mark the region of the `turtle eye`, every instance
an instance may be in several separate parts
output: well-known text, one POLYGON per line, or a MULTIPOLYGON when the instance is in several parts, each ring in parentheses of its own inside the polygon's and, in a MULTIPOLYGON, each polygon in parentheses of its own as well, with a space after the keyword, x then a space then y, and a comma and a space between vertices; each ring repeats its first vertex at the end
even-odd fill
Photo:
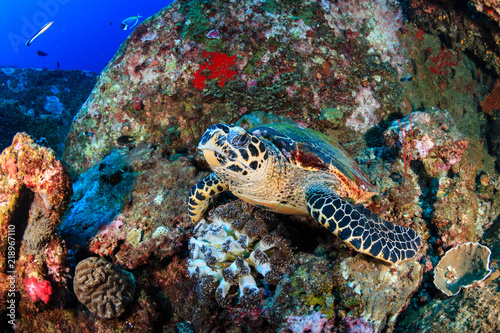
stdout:
POLYGON ((248 144, 250 140, 250 136, 249 134, 245 132, 246 133, 239 133, 231 138, 230 137, 230 142, 232 146, 239 149, 240 148, 245 148, 248 144))

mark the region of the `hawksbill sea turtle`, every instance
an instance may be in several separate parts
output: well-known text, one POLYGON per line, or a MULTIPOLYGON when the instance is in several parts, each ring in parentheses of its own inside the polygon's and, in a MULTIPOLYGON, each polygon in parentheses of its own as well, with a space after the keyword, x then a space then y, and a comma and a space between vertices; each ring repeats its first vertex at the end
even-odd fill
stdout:
POLYGON ((218 193, 229 191, 242 200, 259 207, 279 213, 309 215, 357 251, 364 253, 392 264, 413 258, 420 247, 420 238, 413 229, 393 224, 380 218, 361 204, 376 194, 376 190, 355 162, 339 144, 325 135, 313 130, 292 125, 275 123, 257 127, 250 131, 234 125, 216 124, 209 127, 202 137, 198 147, 203 153, 206 160, 214 172, 206 177, 191 188, 188 200, 188 212, 193 223, 201 220, 212 198, 218 193))

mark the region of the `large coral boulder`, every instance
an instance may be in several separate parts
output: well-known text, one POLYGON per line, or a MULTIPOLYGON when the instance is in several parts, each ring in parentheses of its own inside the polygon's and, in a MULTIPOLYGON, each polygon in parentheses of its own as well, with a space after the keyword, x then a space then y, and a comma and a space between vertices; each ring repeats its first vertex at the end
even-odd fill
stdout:
POLYGON ((401 8, 383 0, 354 3, 348 0, 337 3, 309 1, 253 2, 209 1, 178 1, 146 20, 134 30, 105 69, 91 95, 78 114, 66 143, 65 158, 75 172, 86 171, 114 147, 123 145, 125 138, 167 146, 172 153, 194 149, 205 128, 215 122, 236 122, 242 115, 258 110, 286 116, 303 125, 325 131, 337 128, 335 136, 345 141, 362 140, 364 133, 401 104, 400 78, 408 75, 397 31, 404 26, 401 8))

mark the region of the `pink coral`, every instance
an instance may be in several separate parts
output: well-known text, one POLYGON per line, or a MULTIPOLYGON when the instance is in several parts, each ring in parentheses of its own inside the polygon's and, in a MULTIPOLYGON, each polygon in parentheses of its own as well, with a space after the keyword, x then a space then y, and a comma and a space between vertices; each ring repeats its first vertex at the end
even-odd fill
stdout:
POLYGON ((380 108, 381 104, 376 100, 370 87, 362 87, 357 93, 356 98, 356 102, 357 106, 350 116, 346 121, 346 126, 356 131, 364 133, 370 128, 374 126, 377 122, 377 117, 374 112, 376 109, 380 108))
POLYGON ((371 324, 363 319, 362 317, 353 318, 348 316, 347 316, 343 318, 343 320, 345 332, 350 333, 373 333, 373 328, 371 324))
POLYGON ((44 280, 38 281, 38 279, 34 277, 30 277, 32 278, 24 279, 25 287, 28 294, 35 303, 39 297, 46 305, 49 300, 52 293, 52 287, 49 281, 44 280))
POLYGON ((295 333, 299 332, 303 333, 304 332, 321 332, 327 322, 327 318, 323 317, 320 310, 308 316, 291 316, 287 319, 288 329, 295 333))

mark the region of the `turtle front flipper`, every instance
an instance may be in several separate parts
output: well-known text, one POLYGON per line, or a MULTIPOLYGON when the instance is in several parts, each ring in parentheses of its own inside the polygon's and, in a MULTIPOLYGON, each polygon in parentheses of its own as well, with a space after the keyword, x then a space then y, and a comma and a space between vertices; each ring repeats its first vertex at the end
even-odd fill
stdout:
POLYGON ((228 190, 227 184, 222 181, 215 173, 211 173, 191 188, 188 199, 188 213, 193 223, 198 222, 202 218, 210 203, 210 199, 214 197, 217 194, 228 190))
POLYGON ((306 195, 307 209, 312 217, 345 242, 358 251, 393 264, 413 258, 416 254, 420 246, 420 239, 414 230, 406 227, 396 225, 383 220, 361 205, 356 206, 339 196, 329 188, 317 185, 306 189, 306 195))

